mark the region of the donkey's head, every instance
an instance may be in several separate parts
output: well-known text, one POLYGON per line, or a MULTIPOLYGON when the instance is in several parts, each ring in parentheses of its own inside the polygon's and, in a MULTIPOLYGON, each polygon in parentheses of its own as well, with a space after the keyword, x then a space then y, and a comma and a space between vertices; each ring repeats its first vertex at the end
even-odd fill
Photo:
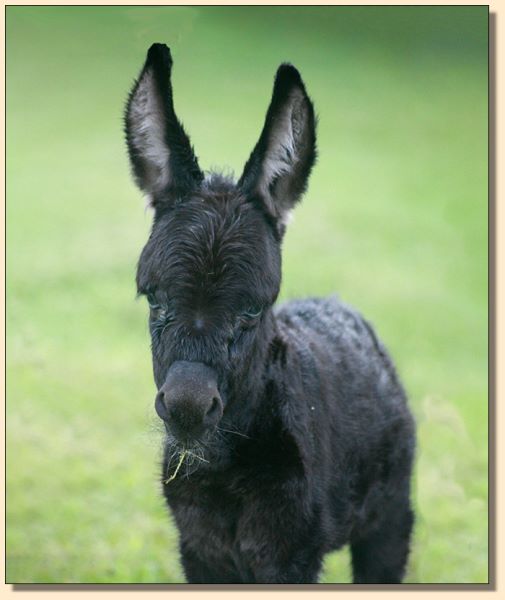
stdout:
POLYGON ((237 184, 214 173, 204 177, 185 131, 174 113, 171 79, 172 60, 168 47, 155 43, 149 50, 146 62, 128 99, 125 122, 128 148, 135 179, 155 211, 152 232, 139 260, 137 276, 138 291, 149 301, 154 375, 158 391, 154 404, 169 433, 184 444, 190 444, 214 429, 233 398, 240 392, 245 403, 250 390, 257 386, 272 320, 271 307, 278 295, 281 276, 280 245, 288 213, 304 192, 315 157, 315 131, 314 112, 297 69, 290 65, 282 65, 277 71, 272 98, 262 133, 237 184))

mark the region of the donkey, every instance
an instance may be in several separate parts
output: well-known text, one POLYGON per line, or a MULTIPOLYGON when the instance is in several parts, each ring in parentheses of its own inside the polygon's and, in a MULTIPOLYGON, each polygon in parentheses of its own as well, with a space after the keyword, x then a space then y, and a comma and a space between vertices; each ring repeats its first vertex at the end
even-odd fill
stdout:
POLYGON ((414 421, 390 357, 363 316, 335 298, 292 301, 274 308, 281 282, 281 245, 289 212, 301 198, 316 157, 315 112, 298 71, 290 63, 279 66, 263 130, 238 182, 216 173, 203 175, 189 139, 174 111, 171 81, 172 59, 168 46, 154 44, 127 101, 124 128, 134 177, 154 210, 152 230, 138 262, 137 288, 149 303, 154 378, 158 390, 154 406, 166 429, 162 470, 163 493, 178 527, 181 561, 189 583, 317 583, 325 554, 350 543, 354 583, 398 583, 404 576, 413 523, 410 482, 415 443, 414 421))

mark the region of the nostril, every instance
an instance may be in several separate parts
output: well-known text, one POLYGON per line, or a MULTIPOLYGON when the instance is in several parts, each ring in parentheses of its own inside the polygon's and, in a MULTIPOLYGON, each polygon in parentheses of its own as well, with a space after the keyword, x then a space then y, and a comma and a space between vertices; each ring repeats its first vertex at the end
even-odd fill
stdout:
POLYGON ((165 396, 163 391, 159 391, 156 397, 155 402, 155 409, 159 417, 164 420, 168 420, 168 414, 167 409, 165 403, 165 396))
POLYGON ((219 419, 222 404, 220 398, 215 396, 212 400, 208 409, 205 415, 205 419, 206 423, 211 424, 219 419))

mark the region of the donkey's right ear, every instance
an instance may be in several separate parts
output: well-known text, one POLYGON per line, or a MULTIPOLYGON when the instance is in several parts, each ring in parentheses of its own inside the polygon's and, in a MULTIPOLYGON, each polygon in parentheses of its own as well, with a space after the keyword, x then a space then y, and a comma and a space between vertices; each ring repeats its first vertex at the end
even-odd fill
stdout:
POLYGON ((155 208, 162 204, 171 202, 186 195, 202 181, 203 175, 199 167, 188 137, 185 132, 174 111, 171 78, 172 60, 170 50, 165 44, 153 44, 148 51, 146 62, 128 98, 125 115, 125 131, 129 155, 135 180, 142 191, 147 194, 150 202, 155 208))
POLYGON ((245 167, 238 184, 247 195, 260 198, 269 214, 282 224, 286 221, 290 211, 300 199, 306 188, 309 176, 316 158, 316 122, 312 103, 306 92, 301 76, 295 67, 289 64, 284 64, 279 67, 276 75, 271 102, 266 115, 264 127, 257 143, 245 167))

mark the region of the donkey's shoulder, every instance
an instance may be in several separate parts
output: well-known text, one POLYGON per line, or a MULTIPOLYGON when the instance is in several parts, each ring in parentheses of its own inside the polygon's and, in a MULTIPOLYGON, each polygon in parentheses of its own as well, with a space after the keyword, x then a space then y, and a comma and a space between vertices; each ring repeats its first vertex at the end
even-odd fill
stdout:
POLYGON ((276 307, 275 313, 278 321, 288 327, 302 330, 307 329, 318 331, 325 335, 338 333, 339 335, 352 333, 368 335, 369 327, 362 315, 356 310, 340 300, 337 295, 323 298, 313 297, 288 301, 276 307))
POLYGON ((356 366, 361 363, 367 364, 370 369, 375 361, 382 365, 391 363, 387 351, 370 324, 357 310, 340 300, 338 296, 334 295, 326 298, 310 298, 299 300, 292 300, 278 306, 275 312, 279 328, 292 340, 296 340, 295 344, 314 347, 316 344, 321 352, 338 355, 339 361, 345 358, 356 361, 356 366))

